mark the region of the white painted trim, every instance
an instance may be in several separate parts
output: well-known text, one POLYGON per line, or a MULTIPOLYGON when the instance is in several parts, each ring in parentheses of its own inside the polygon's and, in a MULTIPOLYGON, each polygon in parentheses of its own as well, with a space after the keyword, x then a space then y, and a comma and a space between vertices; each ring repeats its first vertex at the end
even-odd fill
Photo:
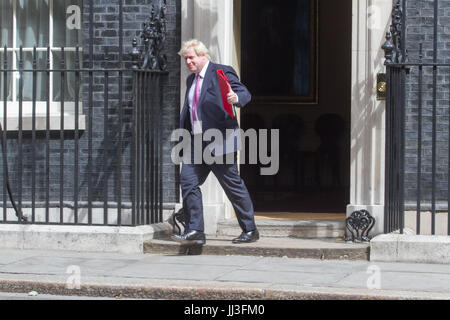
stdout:
MULTIPOLYGON (((233 61, 233 0, 182 0, 181 29, 181 40, 184 41, 194 38, 201 40, 210 49, 212 60, 217 63, 232 65, 233 61)), ((210 174, 201 188, 203 195, 203 202, 205 210, 205 220, 210 213, 213 221, 205 222, 206 233, 215 232, 217 225, 217 221, 224 218, 228 218, 232 216, 232 206, 227 198, 225 193, 214 175, 210 174)), ((184 61, 181 59, 180 100, 180 105, 183 106, 186 87, 186 79, 189 73, 185 66, 184 61)))
POLYGON ((385 72, 384 64, 384 52, 380 49, 385 40, 384 36, 389 29, 392 6, 392 0, 353 0, 352 7, 352 64, 351 107, 351 150, 350 159, 351 163, 350 192, 350 203, 347 210, 347 215, 350 215, 354 208, 365 208, 373 215, 378 217, 374 234, 382 233, 383 225, 385 157, 385 102, 376 100, 376 77, 378 72, 385 72), (376 11, 376 22, 370 20, 376 11))
MULTIPOLYGON (((60 130, 61 126, 61 118, 60 113, 56 115, 51 115, 49 119, 50 126, 49 129, 50 131, 60 130)), ((35 127, 35 131, 46 131, 47 127, 47 120, 46 116, 36 116, 35 127)), ((64 130, 75 130, 75 116, 66 114, 64 117, 64 130)), ((19 131, 19 122, 17 117, 9 117, 7 120, 7 131, 19 131)), ((22 131, 32 131, 32 122, 33 120, 31 116, 22 116, 22 131)), ((78 119, 78 129, 82 131, 86 130, 86 115, 80 115, 78 119)), ((3 128, 3 117, 0 117, 0 122, 3 128)))
MULTIPOLYGON (((7 131, 18 131, 18 109, 19 103, 16 99, 17 95, 17 80, 18 72, 10 73, 12 96, 12 101, 8 101, 7 105, 8 111, 7 131)), ((60 117, 61 115, 59 111, 61 104, 59 101, 53 101, 53 78, 54 72, 50 72, 49 87, 50 111, 51 109, 50 120, 50 130, 60 130, 60 117)), ((11 48, 7 48, 7 52, 12 52, 12 70, 18 70, 17 60, 19 53, 19 49, 17 46, 17 0, 13 0, 13 44, 11 48)), ((64 117, 65 129, 70 130, 74 130, 75 112, 75 101, 64 101, 64 117)), ((36 130, 46 130, 46 111, 47 101, 36 101, 36 130)), ((53 46, 53 40, 54 20, 53 18, 54 0, 49 0, 49 26, 50 66, 53 66, 53 53, 61 49, 53 46)), ((32 101, 22 101, 23 130, 31 130, 32 112, 32 101)), ((80 100, 79 105, 79 120, 80 130, 85 130, 85 117, 82 112, 82 103, 80 100)), ((2 124, 3 122, 3 101, 0 101, 0 118, 2 124)), ((76 52, 76 47, 64 47, 65 52, 76 52)), ((34 48, 28 47, 22 47, 23 52, 32 52, 34 48)), ((36 52, 47 52, 47 48, 41 47, 37 47, 36 52)), ((1 47, 0 52, 5 50, 1 47)), ((82 48, 80 48, 80 53, 82 52, 82 48)))

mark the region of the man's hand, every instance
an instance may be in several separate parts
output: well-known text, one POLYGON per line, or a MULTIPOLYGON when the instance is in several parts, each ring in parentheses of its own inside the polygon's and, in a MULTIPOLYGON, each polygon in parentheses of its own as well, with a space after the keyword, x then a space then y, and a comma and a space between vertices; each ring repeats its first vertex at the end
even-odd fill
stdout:
POLYGON ((232 105, 236 104, 238 102, 238 98, 237 94, 233 91, 229 83, 228 85, 229 91, 227 95, 227 101, 232 105))

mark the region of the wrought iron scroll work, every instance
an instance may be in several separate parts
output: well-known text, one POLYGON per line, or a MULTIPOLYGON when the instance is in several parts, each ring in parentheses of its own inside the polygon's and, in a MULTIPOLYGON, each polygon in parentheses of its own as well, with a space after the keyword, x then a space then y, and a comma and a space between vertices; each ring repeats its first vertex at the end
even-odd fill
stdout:
POLYGON ((174 213, 173 218, 173 225, 178 229, 178 233, 181 234, 182 232, 182 230, 179 224, 177 223, 179 223, 183 226, 183 230, 185 230, 188 220, 187 222, 188 217, 183 207, 176 213, 174 213))
POLYGON ((352 213, 346 220, 346 228, 351 232, 351 236, 345 240, 350 240, 354 242, 357 240, 363 242, 368 242, 372 239, 368 235, 370 231, 373 227, 375 223, 375 218, 371 216, 367 210, 360 210, 352 213))
POLYGON ((389 64, 404 63, 406 60, 406 53, 404 57, 403 54, 402 32, 403 28, 403 10, 401 0, 397 0, 394 6, 392 13, 392 22, 390 28, 390 32, 386 32, 386 40, 382 47, 385 52, 385 65, 389 64))
POLYGON ((160 6, 158 14, 156 14, 154 5, 152 5, 151 14, 147 22, 143 23, 143 29, 140 35, 143 43, 143 50, 138 50, 138 40, 134 37, 132 44, 133 48, 131 52, 131 56, 133 63, 133 69, 156 70, 165 71, 167 68, 167 56, 165 52, 166 32, 166 22, 167 24, 166 13, 167 7, 166 0, 163 0, 160 6))

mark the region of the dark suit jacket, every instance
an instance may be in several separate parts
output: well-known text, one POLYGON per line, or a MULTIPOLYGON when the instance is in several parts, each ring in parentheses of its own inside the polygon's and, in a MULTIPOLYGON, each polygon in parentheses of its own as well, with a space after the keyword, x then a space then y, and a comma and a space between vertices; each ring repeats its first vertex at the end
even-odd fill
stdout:
MULTIPOLYGON (((241 83, 235 71, 231 66, 221 65, 210 62, 203 81, 200 97, 198 111, 200 120, 202 121, 202 128, 203 132, 209 129, 217 129, 221 131, 225 138, 226 129, 240 129, 236 118, 232 119, 223 106, 217 74, 217 70, 222 69, 228 79, 232 89, 238 96, 238 101, 237 107, 242 107, 251 101, 251 95, 247 88, 241 83)), ((192 74, 187 78, 186 85, 186 92, 184 105, 180 117, 180 127, 191 131, 191 126, 189 110, 189 103, 188 99, 189 91, 196 75, 192 74)), ((231 150, 227 150, 227 152, 236 151, 236 146, 231 150)))

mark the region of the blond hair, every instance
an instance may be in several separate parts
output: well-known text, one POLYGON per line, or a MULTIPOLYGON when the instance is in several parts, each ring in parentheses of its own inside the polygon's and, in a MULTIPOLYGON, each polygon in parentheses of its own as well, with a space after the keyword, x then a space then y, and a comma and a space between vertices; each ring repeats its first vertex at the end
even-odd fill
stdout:
POLYGON ((208 48, 199 40, 195 39, 191 39, 182 43, 182 46, 178 54, 183 57, 185 52, 190 48, 193 48, 195 52, 198 56, 206 56, 208 60, 211 60, 211 57, 210 57, 208 48))

